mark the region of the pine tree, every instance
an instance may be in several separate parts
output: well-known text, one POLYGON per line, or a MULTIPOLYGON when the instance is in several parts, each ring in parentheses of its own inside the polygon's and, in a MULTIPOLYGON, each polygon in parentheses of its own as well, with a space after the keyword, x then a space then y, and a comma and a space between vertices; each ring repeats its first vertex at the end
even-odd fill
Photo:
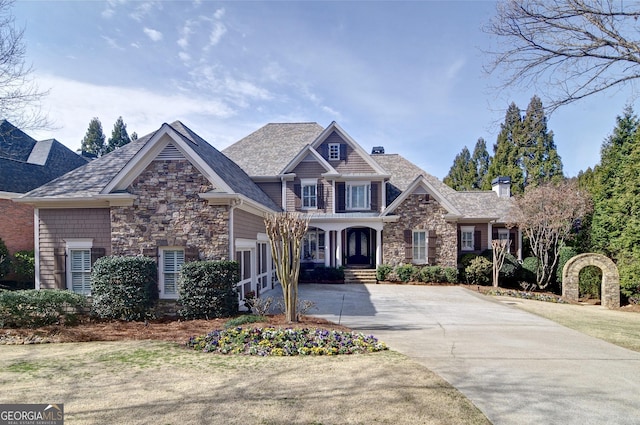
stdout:
POLYGON ((90 122, 87 132, 81 143, 81 147, 82 151, 99 156, 103 155, 106 149, 105 142, 105 138, 100 120, 95 116, 90 122))
POLYGON ((131 139, 128 134, 126 129, 126 125, 123 121, 122 117, 120 116, 115 123, 112 132, 111 138, 109 138, 105 153, 108 153, 117 149, 131 142, 131 139))
POLYGON ((475 165, 471 158, 471 155, 467 147, 465 146, 460 153, 456 156, 447 176, 443 179, 444 183, 448 185, 452 188, 459 191, 473 190, 476 178, 476 170, 475 165))
POLYGON ((475 167, 475 174, 474 189, 485 190, 491 189, 490 182, 486 182, 486 177, 491 159, 486 147, 486 143, 483 138, 479 138, 474 149, 471 159, 475 167))
POLYGON ((493 179, 500 176, 507 176, 511 178, 512 185, 511 188, 512 193, 517 194, 522 193, 524 188, 524 178, 521 166, 520 153, 519 145, 523 128, 520 109, 512 102, 507 109, 504 122, 501 126, 501 130, 493 147, 494 155, 490 163, 483 185, 490 184, 493 179))
POLYGON ((553 138, 553 132, 548 130, 547 121, 542 103, 538 96, 533 96, 527 108, 522 124, 521 138, 518 142, 520 150, 521 162, 523 173, 523 183, 525 187, 529 185, 536 186, 549 181, 557 183, 563 179, 562 163, 553 138))

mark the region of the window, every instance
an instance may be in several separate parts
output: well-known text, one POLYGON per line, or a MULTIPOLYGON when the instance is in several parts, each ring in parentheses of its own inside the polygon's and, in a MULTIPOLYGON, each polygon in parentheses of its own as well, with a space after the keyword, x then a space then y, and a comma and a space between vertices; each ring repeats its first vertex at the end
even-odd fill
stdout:
POLYGON ((351 210, 370 210, 370 183, 347 183, 346 188, 346 209, 351 210))
POLYGON ((325 235, 324 231, 317 229, 310 229, 305 235, 302 242, 302 260, 309 262, 324 262, 325 248, 325 235))
POLYGON ((501 241, 505 240, 508 241, 509 239, 509 230, 507 229, 498 229, 498 239, 501 241))
POLYGON ((70 273, 71 277, 70 282, 70 288, 73 292, 84 295, 91 295, 91 249, 69 249, 70 273))
POLYGON ((475 228, 473 226, 469 227, 461 227, 461 251, 473 251, 475 245, 474 236, 474 232, 475 228))
POLYGON ((331 160, 339 160, 340 158, 340 144, 338 143, 329 143, 328 146, 328 159, 331 160))
POLYGON ((178 279, 180 271, 185 259, 185 254, 183 249, 170 249, 161 249, 160 256, 162 264, 160 279, 160 298, 178 298, 178 279))
POLYGON ((426 246, 427 242, 426 235, 426 231, 422 230, 414 230, 413 233, 413 262, 419 264, 425 264, 427 261, 427 248, 426 246))
POLYGON ((306 179, 301 181, 302 191, 302 207, 306 209, 313 209, 317 208, 317 179, 306 179))

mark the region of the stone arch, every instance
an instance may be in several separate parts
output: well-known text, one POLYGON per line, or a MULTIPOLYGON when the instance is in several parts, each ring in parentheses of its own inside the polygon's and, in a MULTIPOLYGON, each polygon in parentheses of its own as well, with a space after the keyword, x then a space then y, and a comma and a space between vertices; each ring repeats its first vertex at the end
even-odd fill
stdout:
POLYGON ((584 253, 571 258, 565 265, 562 272, 563 279, 562 284, 562 296, 568 300, 578 301, 579 295, 579 274, 582 269, 587 266, 595 266, 601 269, 602 273, 601 294, 601 304, 607 308, 620 308, 620 292, 619 275, 617 267, 613 261, 605 256, 600 254, 590 253, 584 253))

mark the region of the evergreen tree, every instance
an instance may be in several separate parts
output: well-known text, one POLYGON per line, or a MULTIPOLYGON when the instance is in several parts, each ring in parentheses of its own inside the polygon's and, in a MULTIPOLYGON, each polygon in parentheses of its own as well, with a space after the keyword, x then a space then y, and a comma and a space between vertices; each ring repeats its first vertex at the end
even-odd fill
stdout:
POLYGON ((506 176, 510 177, 512 182, 511 189, 512 193, 517 194, 522 193, 524 188, 524 178, 521 166, 520 153, 519 146, 523 129, 521 114, 520 109, 512 102, 507 109, 504 122, 501 126, 501 130, 493 147, 494 155, 491 161, 483 185, 490 185, 493 179, 500 176, 506 176))
POLYGON ((538 96, 533 96, 528 106, 522 125, 522 132, 519 144, 524 186, 532 185, 536 186, 546 182, 559 182, 563 179, 562 163, 557 151, 552 132, 547 130, 547 120, 541 100, 538 96))
POLYGON ((475 174, 474 189, 486 190, 491 189, 490 182, 486 182, 486 178, 491 160, 490 154, 488 153, 485 140, 483 138, 479 138, 474 149, 471 159, 475 167, 475 174))
POLYGON ((131 142, 131 139, 128 134, 126 129, 126 125, 123 121, 122 117, 120 116, 115 123, 112 132, 111 138, 109 138, 105 153, 108 153, 117 149, 131 142))
POLYGON ((465 146, 460 153, 456 156, 447 176, 443 179, 444 183, 448 185, 452 188, 459 191, 471 190, 475 188, 476 172, 475 165, 471 158, 471 155, 467 147, 465 146))
POLYGON ((106 146, 105 145, 105 138, 100 120, 95 116, 90 122, 87 132, 81 143, 81 147, 82 151, 100 156, 105 153, 106 146))

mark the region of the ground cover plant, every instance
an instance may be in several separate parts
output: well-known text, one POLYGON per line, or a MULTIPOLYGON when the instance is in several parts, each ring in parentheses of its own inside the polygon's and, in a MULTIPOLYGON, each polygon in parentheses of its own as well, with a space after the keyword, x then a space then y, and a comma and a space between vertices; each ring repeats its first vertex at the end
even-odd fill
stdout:
POLYGON ((221 330, 215 330, 203 336, 192 337, 187 344, 187 346, 199 351, 223 354, 239 354, 265 356, 325 355, 354 354, 382 351, 388 349, 385 343, 380 341, 372 335, 365 335, 361 333, 312 328, 292 329, 278 329, 270 327, 262 328, 247 328, 237 327, 221 330))

